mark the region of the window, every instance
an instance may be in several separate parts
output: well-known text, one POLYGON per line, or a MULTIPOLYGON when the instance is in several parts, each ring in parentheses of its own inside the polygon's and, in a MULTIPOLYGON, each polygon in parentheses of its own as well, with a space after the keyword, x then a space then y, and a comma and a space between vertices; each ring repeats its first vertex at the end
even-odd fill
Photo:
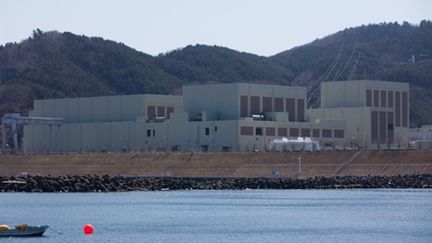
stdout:
POLYGON ((240 99, 240 116, 243 117, 247 117, 248 115, 248 97, 246 96, 241 96, 240 99))
POLYGON ((174 112, 174 107, 167 107, 167 117, 170 118, 170 114, 174 112))
POLYGON ((256 96, 252 96, 250 97, 251 109, 251 114, 260 114, 260 97, 256 96))
POLYGON ((381 91, 381 107, 386 107, 387 103, 386 100, 387 102, 387 97, 386 93, 387 95, 386 91, 381 91))
POLYGON ((305 121, 305 100, 303 99, 297 99, 297 116, 298 114, 297 120, 303 122, 305 121))
POLYGON ((375 90, 374 89, 373 94, 374 107, 379 107, 379 90, 375 90))
POLYGON ((372 111, 371 116, 371 143, 376 144, 378 141, 379 122, 378 121, 378 111, 372 111))
POLYGON ((308 128, 302 128, 301 131, 301 137, 310 137, 310 129, 308 128))
POLYGON ((149 106, 148 105, 147 110, 148 119, 154 119, 155 115, 156 117, 155 106, 149 106))
POLYGON ((401 99, 400 92, 395 92, 395 125, 396 127, 400 127, 401 125, 401 121, 400 117, 401 111, 401 99))
POLYGON ((315 137, 320 137, 320 129, 313 129, 313 133, 312 136, 315 137))
POLYGON ((283 112, 283 98, 278 97, 274 99, 275 107, 274 111, 277 112, 283 112))
POLYGON ((336 129, 335 128, 334 133, 335 138, 344 138, 344 130, 342 129, 336 129))
POLYGON ((367 107, 371 107, 372 105, 372 91, 368 89, 367 91, 366 89, 366 105, 367 107))
POLYGON ((210 132, 210 128, 206 127, 208 128, 205 128, 205 135, 208 136, 210 132))
POLYGON ((286 99, 286 104, 285 109, 286 107, 286 112, 288 112, 288 120, 290 121, 294 121, 296 120, 295 115, 295 99, 289 98, 286 99))
POLYGON ((287 128, 278 128, 278 136, 282 137, 286 137, 287 135, 287 128))
POLYGON ((218 127, 216 125, 214 128, 215 133, 216 132, 218 131, 218 127))
POLYGON ((270 97, 263 97, 262 100, 262 106, 263 112, 271 112, 272 110, 272 98, 270 97))
POLYGON ((322 137, 329 138, 333 137, 332 136, 332 130, 330 129, 322 129, 322 137))
POLYGON ((266 136, 275 136, 275 130, 277 130, 273 127, 267 127, 266 130, 266 136))
POLYGON ((408 97, 407 92, 402 92, 402 126, 404 127, 408 127, 408 97))
POLYGON ((153 129, 153 137, 155 137, 155 129, 153 129))
POLYGON ((393 91, 389 91, 388 94, 388 107, 393 108, 393 91))
POLYGON ((151 130, 149 129, 147 129, 147 137, 151 137, 151 130))
POLYGON ((160 117, 165 117, 165 107, 163 106, 158 106, 157 109, 157 116, 160 117))
POLYGON ((299 137, 300 133, 299 135, 299 129, 297 128, 290 128, 289 130, 291 138, 292 137, 299 137))
POLYGON ((246 126, 242 126, 241 128, 240 126, 240 135, 253 135, 253 127, 246 126))
POLYGON ((262 136, 263 134, 263 129, 260 127, 256 127, 255 130, 255 135, 258 136, 262 136))

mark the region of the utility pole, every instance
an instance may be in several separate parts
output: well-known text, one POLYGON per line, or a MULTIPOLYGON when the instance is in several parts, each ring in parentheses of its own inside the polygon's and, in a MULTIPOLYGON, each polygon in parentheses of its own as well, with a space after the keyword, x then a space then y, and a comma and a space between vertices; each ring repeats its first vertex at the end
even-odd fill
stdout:
POLYGON ((301 155, 299 155, 297 159, 298 159, 298 178, 302 177, 301 176, 301 155))

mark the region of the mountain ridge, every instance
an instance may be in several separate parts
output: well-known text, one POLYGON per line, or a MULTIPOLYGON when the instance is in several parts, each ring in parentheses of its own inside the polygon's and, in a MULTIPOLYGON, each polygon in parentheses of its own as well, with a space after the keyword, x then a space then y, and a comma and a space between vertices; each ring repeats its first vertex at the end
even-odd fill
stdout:
POLYGON ((411 83, 411 121, 413 125, 432 123, 432 108, 423 104, 432 102, 432 22, 424 20, 418 25, 387 23, 348 28, 312 42, 266 57, 218 46, 199 45, 191 45, 155 56, 140 52, 121 43, 97 37, 88 37, 67 32, 61 33, 55 31, 45 32, 36 29, 31 37, 19 43, 10 43, 0 46, 0 115, 6 112, 19 112, 26 114, 31 107, 33 99, 144 93, 177 94, 183 85, 192 83, 237 82, 244 82, 307 86, 316 101, 318 93, 315 91, 321 82, 333 80, 358 79, 377 79, 411 83))

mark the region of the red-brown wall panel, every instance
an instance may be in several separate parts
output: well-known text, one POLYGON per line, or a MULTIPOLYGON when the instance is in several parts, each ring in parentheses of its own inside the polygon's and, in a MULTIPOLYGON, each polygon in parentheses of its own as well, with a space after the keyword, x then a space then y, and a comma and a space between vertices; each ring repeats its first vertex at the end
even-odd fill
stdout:
POLYGON ((303 99, 297 99, 297 113, 298 121, 303 122, 305 121, 305 100, 303 99))
POLYGON ((167 107, 167 114, 168 118, 170 118, 170 114, 174 112, 174 107, 167 107))
POLYGON ((378 142, 378 112, 376 111, 372 111, 371 118, 371 143, 373 144, 377 144, 378 142))
POLYGON ((240 116, 243 117, 248 117, 248 97, 246 96, 240 96, 240 116))
POLYGON ((273 127, 267 127, 266 130, 266 136, 274 136, 276 135, 275 132, 276 129, 273 127))
POLYGON ((256 96, 252 96, 250 97, 251 105, 251 114, 259 114, 261 113, 260 108, 260 97, 256 96))
POLYGON ((278 136, 282 137, 286 137, 288 136, 287 129, 288 128, 278 128, 278 136))
POLYGON ((335 129, 334 132, 334 137, 337 138, 344 138, 344 130, 342 129, 335 129))
POLYGON ((366 105, 367 107, 371 107, 372 105, 372 91, 368 89, 367 91, 366 89, 366 105))
POLYGON ((389 144, 393 144, 394 140, 394 113, 392 112, 388 112, 387 115, 387 127, 388 125, 387 130, 387 141, 389 144))
POLYGON ((382 90, 384 91, 381 91, 381 107, 386 107, 387 105, 387 98, 386 91, 382 90))
POLYGON ((263 97, 262 104, 263 102, 262 106, 263 112, 271 112, 272 110, 272 98, 270 97, 263 97))
POLYGON ((302 128, 301 131, 301 137, 309 137, 311 136, 310 131, 310 129, 308 128, 302 128))
POLYGON ((408 97, 407 92, 402 92, 402 127, 408 127, 408 97))
POLYGON ((289 130, 291 138, 292 137, 299 137, 299 129, 297 128, 290 128, 289 130))
POLYGON ((400 127, 401 125, 400 117, 401 109, 401 105, 400 92, 395 92, 395 123, 396 127, 400 127))
POLYGON ((244 126, 240 127, 240 135, 248 135, 252 136, 253 134, 253 127, 247 126, 244 126))
POLYGON ((288 112, 288 120, 290 121, 294 121, 296 120, 295 111, 295 99, 289 98, 287 98, 286 101, 286 112, 288 112))
POLYGON ((275 105, 274 111, 277 112, 283 112, 283 98, 277 97, 276 97, 274 101, 275 105))
POLYGON ((155 106, 148 106, 147 109, 147 115, 148 119, 153 119, 155 117, 156 113, 156 111, 155 106))
POLYGON ((388 106, 389 108, 393 108, 393 102, 394 104, 393 99, 393 91, 389 91, 388 94, 388 106))
POLYGON ((320 137, 320 129, 313 129, 312 136, 315 137, 320 137))
POLYGON ((373 95, 374 107, 379 107, 379 92, 378 90, 374 90, 373 95))
POLYGON ((387 117, 386 112, 382 111, 380 111, 379 114, 379 140, 380 144, 385 144, 388 142, 386 141, 387 135, 387 123, 386 119, 387 117))
POLYGON ((165 115, 165 107, 163 106, 158 106, 157 109, 157 116, 160 117, 164 117, 165 115))
POLYGON ((330 129, 322 129, 322 137, 329 138, 333 137, 332 136, 332 130, 330 129))

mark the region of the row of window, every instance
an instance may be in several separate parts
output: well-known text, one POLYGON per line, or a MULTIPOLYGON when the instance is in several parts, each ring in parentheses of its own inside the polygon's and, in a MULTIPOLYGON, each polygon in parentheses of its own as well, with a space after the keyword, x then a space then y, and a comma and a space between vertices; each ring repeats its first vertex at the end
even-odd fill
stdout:
MULTIPOLYGON (((210 135, 210 129, 211 128, 207 127, 205 129, 205 134, 206 136, 210 135)), ((214 128, 214 132, 217 132, 218 131, 218 127, 216 125, 214 128)))
POLYGON ((304 121, 305 111, 305 100, 303 99, 286 98, 284 103, 284 98, 280 97, 274 97, 244 96, 240 96, 240 117, 248 117, 253 114, 259 114, 267 112, 288 112, 288 121, 304 121), (249 102, 250 104, 250 111, 249 108, 249 102))
POLYGON ((155 117, 168 117, 169 119, 170 113, 174 113, 174 107, 170 106, 148 106, 147 109, 147 114, 149 119, 153 119, 155 117))
POLYGON ((281 127, 277 128, 273 127, 265 127, 267 128, 260 127, 244 126, 240 126, 240 135, 251 136, 262 136, 267 135, 265 136, 292 137, 314 137, 333 138, 331 137, 338 138, 344 138, 344 129, 321 129, 299 128, 289 128, 281 127))

